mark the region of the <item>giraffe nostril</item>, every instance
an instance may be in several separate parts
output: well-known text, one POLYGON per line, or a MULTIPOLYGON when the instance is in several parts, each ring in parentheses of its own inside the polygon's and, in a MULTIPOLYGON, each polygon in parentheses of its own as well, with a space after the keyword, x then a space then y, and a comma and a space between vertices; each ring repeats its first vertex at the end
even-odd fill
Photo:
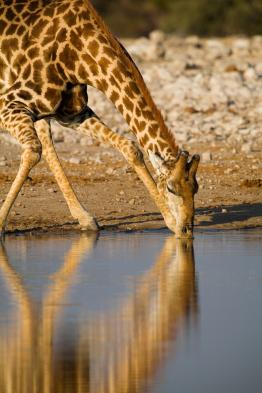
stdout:
POLYGON ((185 234, 191 234, 193 231, 193 226, 191 225, 187 225, 182 228, 182 233, 185 234))

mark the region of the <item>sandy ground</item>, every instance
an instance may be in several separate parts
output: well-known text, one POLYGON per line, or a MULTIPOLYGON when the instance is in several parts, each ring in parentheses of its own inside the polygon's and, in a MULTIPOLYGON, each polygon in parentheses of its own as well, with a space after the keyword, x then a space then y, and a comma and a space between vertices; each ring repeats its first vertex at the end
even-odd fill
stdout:
MULTIPOLYGON (((105 230, 129 230, 156 229, 164 227, 164 223, 158 210, 141 182, 118 153, 112 149, 101 146, 83 146, 61 143, 56 147, 63 165, 82 203, 96 217, 101 228, 105 230), (85 157, 84 164, 75 164, 67 162, 73 152, 85 157)), ((200 188, 196 198, 196 227, 202 229, 227 229, 250 228, 262 226, 262 178, 261 157, 255 152, 247 154, 241 153, 233 154, 230 149, 226 150, 224 145, 218 143, 214 146, 196 145, 188 147, 191 153, 196 152, 200 153, 209 150, 212 154, 212 160, 201 164, 198 174, 200 188)), ((69 231, 79 230, 77 223, 70 215, 68 208, 58 187, 43 159, 31 173, 9 216, 7 227, 7 232, 24 231, 69 231)), ((0 166, 0 202, 3 202, 18 168, 20 156, 20 148, 0 138, 0 157, 6 157, 5 166, 0 166)))

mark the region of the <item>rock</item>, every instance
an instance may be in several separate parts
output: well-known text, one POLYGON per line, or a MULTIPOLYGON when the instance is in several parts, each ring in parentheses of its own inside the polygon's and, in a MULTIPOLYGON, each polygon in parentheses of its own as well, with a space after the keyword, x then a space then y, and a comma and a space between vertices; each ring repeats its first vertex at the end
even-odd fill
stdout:
POLYGON ((68 162, 72 164, 81 164, 82 160, 79 158, 73 157, 69 159, 68 162))
POLYGON ((109 175, 115 174, 113 173, 115 172, 113 168, 109 168, 106 170, 106 174, 109 175))
POLYGON ((50 193, 56 193, 57 191, 53 188, 49 188, 47 191, 50 193))
POLYGON ((227 213, 229 211, 225 208, 222 208, 222 213, 227 213))
POLYGON ((243 153, 248 153, 252 152, 252 144, 250 143, 246 143, 242 145, 241 150, 243 153))
POLYGON ((145 61, 153 61, 164 56, 165 52, 164 47, 158 42, 152 41, 148 39, 143 37, 144 38, 137 39, 135 43, 128 48, 130 54, 140 60, 145 61))
POLYGON ((166 36, 164 32, 159 30, 155 30, 150 33, 149 37, 151 41, 157 44, 163 43, 165 39, 166 36))
POLYGON ((133 206, 135 203, 135 199, 131 199, 129 202, 129 205, 133 206))
POLYGON ((209 152, 204 152, 203 154, 202 152, 201 158, 201 162, 206 163, 206 162, 210 162, 212 159, 212 154, 209 152))

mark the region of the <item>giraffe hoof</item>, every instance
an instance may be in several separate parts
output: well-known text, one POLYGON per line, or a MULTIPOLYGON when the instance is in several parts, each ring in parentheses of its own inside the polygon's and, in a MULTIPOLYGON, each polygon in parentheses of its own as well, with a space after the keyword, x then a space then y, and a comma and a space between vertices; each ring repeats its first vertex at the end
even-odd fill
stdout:
POLYGON ((99 230, 98 224, 97 223, 95 219, 91 217, 88 217, 88 218, 81 220, 79 220, 80 226, 82 231, 87 231, 98 232, 99 230))

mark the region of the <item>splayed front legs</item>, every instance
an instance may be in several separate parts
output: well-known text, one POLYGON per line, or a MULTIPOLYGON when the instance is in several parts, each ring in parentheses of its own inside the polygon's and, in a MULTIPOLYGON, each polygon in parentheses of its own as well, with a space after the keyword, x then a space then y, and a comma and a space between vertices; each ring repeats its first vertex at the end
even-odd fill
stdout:
POLYGON ((154 180, 151 175, 145 164, 142 153, 135 142, 121 136, 111 130, 107 127, 97 118, 93 117, 84 121, 77 129, 83 132, 90 134, 94 137, 110 144, 121 153, 136 172, 148 190, 152 198, 161 212, 164 218, 166 224, 171 231, 175 232, 175 225, 174 218, 171 214, 164 200, 159 193, 154 180))

